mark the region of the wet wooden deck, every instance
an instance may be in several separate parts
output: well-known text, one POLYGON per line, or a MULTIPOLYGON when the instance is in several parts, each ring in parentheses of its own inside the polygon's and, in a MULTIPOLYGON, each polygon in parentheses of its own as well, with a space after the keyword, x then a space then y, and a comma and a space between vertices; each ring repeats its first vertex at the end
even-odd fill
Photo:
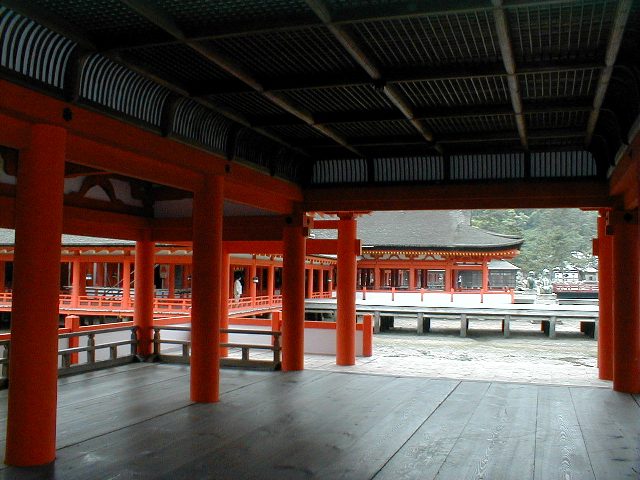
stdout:
MULTIPOLYGON (((301 478, 392 479, 608 479, 640 478, 640 399, 601 388, 545 386, 352 374, 321 371, 291 373, 224 370, 222 376, 222 401, 214 405, 191 404, 188 400, 189 379, 186 365, 135 364, 122 367, 60 379, 58 425, 58 460, 52 466, 29 469, 1 468, 0 479, 124 479, 137 478, 196 479, 294 479, 301 478)), ((1 432, 4 436, 6 417, 6 390, 0 393, 1 432)))

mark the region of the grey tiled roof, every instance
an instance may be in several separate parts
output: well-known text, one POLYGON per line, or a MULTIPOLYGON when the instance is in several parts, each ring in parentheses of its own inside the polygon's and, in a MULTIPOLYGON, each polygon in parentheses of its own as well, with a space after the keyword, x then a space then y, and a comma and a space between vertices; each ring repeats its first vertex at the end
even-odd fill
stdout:
MULTIPOLYGON (((361 240, 364 250, 379 249, 400 249, 404 248, 454 250, 495 250, 509 248, 519 248, 523 242, 521 238, 489 232, 470 225, 470 213, 466 211, 393 211, 389 212, 375 212, 357 218, 358 236, 361 240)), ((316 230, 312 231, 316 238, 337 238, 337 232, 333 230, 316 230)))
MULTIPOLYGON (((82 246, 90 247, 93 246, 99 247, 114 246, 120 246, 124 247, 135 246, 135 242, 127 240, 100 238, 83 236, 71 235, 62 235, 62 245, 67 247, 82 246)), ((14 230, 0 228, 0 246, 9 246, 15 244, 15 235, 14 230)))

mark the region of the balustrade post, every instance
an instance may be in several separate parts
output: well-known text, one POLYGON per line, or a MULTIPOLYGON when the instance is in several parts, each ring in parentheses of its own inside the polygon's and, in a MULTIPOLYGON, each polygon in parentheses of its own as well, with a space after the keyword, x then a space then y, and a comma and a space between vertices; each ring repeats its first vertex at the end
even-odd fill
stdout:
POLYGON ((156 327, 154 327, 154 334, 153 338, 154 348, 153 354, 157 356, 160 355, 161 347, 161 339, 160 328, 156 327))
POLYGON ((87 363, 91 364, 96 362, 95 361, 95 334, 93 333, 89 333, 88 335, 87 348, 88 346, 87 355, 87 363))
MULTIPOLYGON (((80 317, 76 315, 69 315, 65 317, 65 328, 70 330, 70 333, 77 332, 80 326, 80 317)), ((79 346, 79 336, 72 336, 68 338, 68 348, 74 348, 79 346)), ((71 364, 78 364, 78 353, 71 353, 70 360, 71 364)))

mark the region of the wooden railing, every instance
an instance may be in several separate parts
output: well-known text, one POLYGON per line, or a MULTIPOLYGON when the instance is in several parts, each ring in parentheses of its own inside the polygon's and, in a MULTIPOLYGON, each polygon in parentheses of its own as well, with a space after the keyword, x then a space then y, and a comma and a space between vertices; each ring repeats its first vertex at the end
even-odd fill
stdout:
MULTIPOLYGON (((221 343, 221 347, 241 350, 241 358, 224 357, 220 359, 220 366, 254 368, 260 368, 274 370, 280 369, 281 361, 280 332, 268 330, 228 329, 221 329, 220 333, 243 335, 268 335, 272 337, 272 344, 264 344, 229 342, 221 343), (249 351, 254 350, 271 350, 273 354, 273 360, 250 359, 249 351)), ((191 328, 186 326, 153 326, 154 333, 153 337, 154 355, 158 360, 169 363, 181 363, 188 364, 190 360, 190 351, 191 347, 190 334, 191 328), (162 345, 176 345, 180 346, 178 355, 162 351, 162 345), (161 331, 174 332, 174 336, 183 338, 162 338, 161 331)))
MULTIPOLYGON (((61 349, 57 352, 61 359, 61 364, 58 370, 58 375, 62 376, 129 363, 135 358, 137 347, 137 327, 133 326, 106 328, 61 334, 58 339, 67 339, 87 337, 87 345, 61 349), (120 340, 96 344, 96 335, 121 332, 130 331, 130 340, 120 340), (108 359, 102 360, 96 360, 96 352, 104 349, 109 349, 108 359), (117 347, 130 345, 130 350, 128 354, 119 356, 117 347), (86 352, 86 358, 84 362, 79 362, 79 354, 86 352)), ((0 359, 0 386, 6 387, 9 377, 9 357, 11 340, 0 340, 0 346, 2 353, 0 359)))

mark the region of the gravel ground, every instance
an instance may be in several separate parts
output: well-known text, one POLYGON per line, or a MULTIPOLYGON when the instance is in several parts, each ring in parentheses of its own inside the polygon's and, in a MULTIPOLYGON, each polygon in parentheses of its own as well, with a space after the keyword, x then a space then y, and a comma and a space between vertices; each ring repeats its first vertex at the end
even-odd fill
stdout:
POLYGON ((371 358, 358 357, 354 367, 336 367, 334 357, 321 355, 306 355, 306 367, 312 369, 404 376, 422 376, 426 377, 542 384, 595 386, 610 387, 610 382, 598 380, 597 361, 597 342, 579 333, 579 322, 569 321, 557 326, 557 339, 549 339, 540 332, 540 325, 523 322, 512 323, 511 338, 502 338, 500 321, 483 321, 481 325, 471 322, 468 338, 460 338, 454 322, 433 321, 431 332, 423 336, 417 336, 414 321, 397 321, 394 331, 374 335, 374 354, 371 358))

